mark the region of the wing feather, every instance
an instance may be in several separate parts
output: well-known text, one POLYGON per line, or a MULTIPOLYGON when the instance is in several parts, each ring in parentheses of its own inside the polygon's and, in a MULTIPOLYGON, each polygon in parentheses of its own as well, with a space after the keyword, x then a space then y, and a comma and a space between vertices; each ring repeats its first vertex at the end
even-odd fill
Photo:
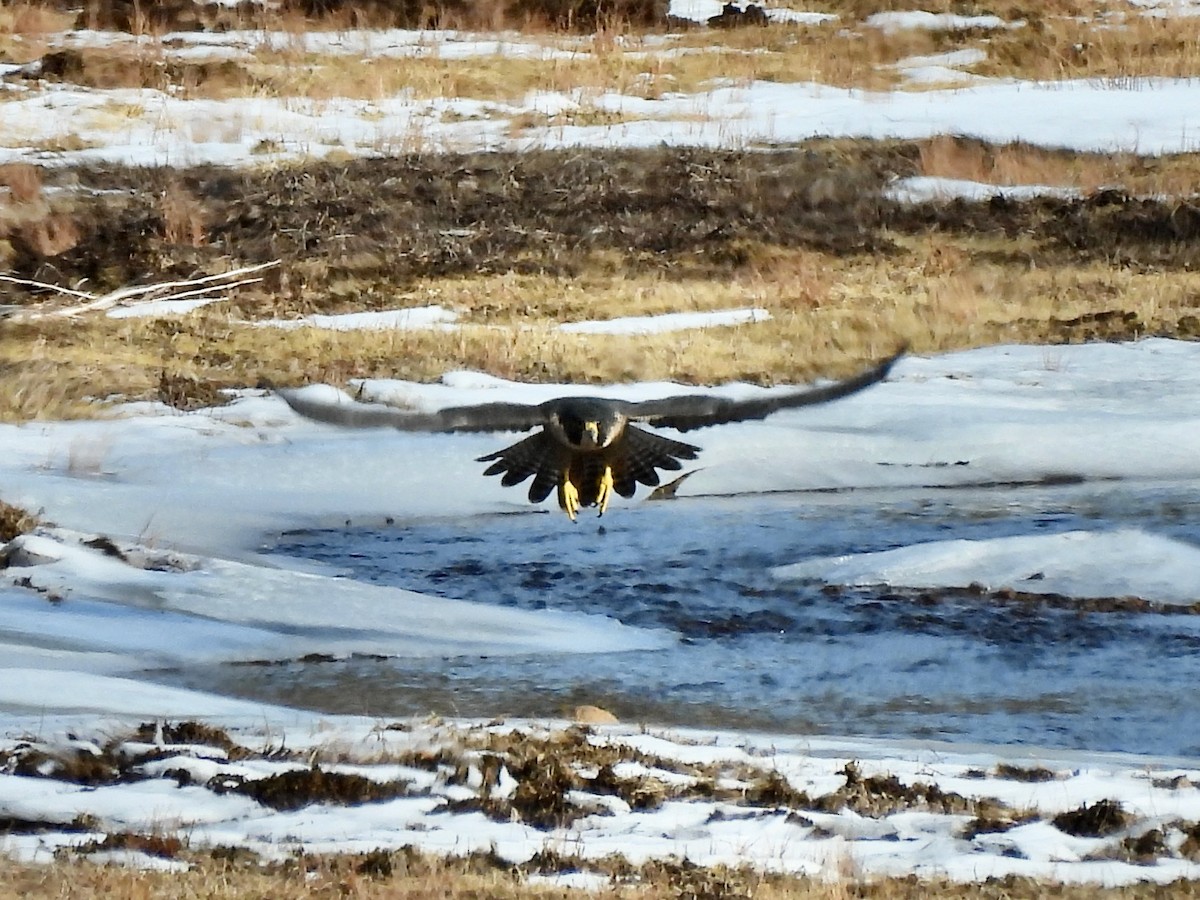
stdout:
POLYGON ((761 419, 780 410, 825 403, 851 395, 883 380, 906 350, 902 349, 897 353, 857 375, 825 386, 766 397, 743 400, 733 400, 707 395, 683 395, 656 400, 625 404, 622 409, 630 419, 645 422, 653 426, 671 428, 682 431, 747 420, 761 419))
POLYGON ((447 408, 434 412, 410 412, 380 403, 365 403, 347 399, 340 401, 315 400, 296 390, 279 389, 275 392, 297 413, 311 420, 347 428, 389 428, 417 432, 478 432, 527 430, 545 423, 546 415, 541 405, 494 403, 447 408))
POLYGON ((558 484, 560 474, 570 463, 570 453, 542 430, 508 447, 477 459, 478 462, 492 462, 484 472, 485 476, 502 474, 501 485, 507 487, 516 485, 533 476, 528 495, 529 502, 538 503, 545 499, 558 484))
POLYGON ((695 459, 699 451, 698 447, 627 425, 623 437, 618 446, 608 454, 606 461, 612 466, 614 474, 614 488, 622 497, 632 497, 638 483, 653 487, 661 483, 657 470, 677 471, 682 467, 681 459, 695 459))

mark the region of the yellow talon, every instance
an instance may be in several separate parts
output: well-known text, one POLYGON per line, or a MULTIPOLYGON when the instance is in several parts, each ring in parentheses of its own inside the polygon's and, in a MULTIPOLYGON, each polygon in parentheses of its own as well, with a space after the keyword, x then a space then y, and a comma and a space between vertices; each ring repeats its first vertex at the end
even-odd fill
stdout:
POLYGON ((601 479, 597 496, 597 501, 599 508, 599 515, 602 516, 606 510, 613 491, 614 483, 613 475, 611 466, 606 465, 601 479))
POLYGON ((576 515, 579 505, 579 491, 570 479, 569 472, 563 474, 559 484, 559 503, 572 521, 576 521, 576 515))

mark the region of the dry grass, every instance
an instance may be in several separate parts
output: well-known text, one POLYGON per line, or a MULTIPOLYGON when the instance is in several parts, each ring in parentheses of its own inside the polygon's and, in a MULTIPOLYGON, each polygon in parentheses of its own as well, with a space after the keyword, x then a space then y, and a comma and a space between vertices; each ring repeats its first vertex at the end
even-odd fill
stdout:
POLYGON ((79 232, 69 212, 52 208, 44 195, 41 171, 37 166, 18 163, 0 165, 0 266, 6 266, 16 253, 14 245, 22 245, 45 256, 54 256, 71 249, 78 242, 79 232))
POLYGON ((883 90, 896 86, 900 80, 898 73, 887 67, 903 58, 949 50, 947 36, 918 29, 888 34, 872 28, 847 28, 844 19, 818 25, 790 27, 749 28, 724 32, 702 30, 686 33, 678 39, 677 46, 703 52, 690 57, 690 67, 695 73, 686 89, 723 77, 739 82, 762 80, 784 83, 807 82, 872 90, 883 90))
MULTIPOLYGON (((1089 19, 1043 17, 1032 22, 1028 27, 997 32, 989 35, 986 46, 989 58, 972 69, 980 75, 1042 80, 1099 79, 1121 82, 1134 77, 1193 77, 1200 73, 1200 21, 1188 17, 1152 18, 1133 15, 1116 25, 1106 26, 1089 19)), ((1153 88, 1147 88, 1147 103, 1153 103, 1153 88)))
POLYGON ((178 181, 167 186, 160 199, 160 208, 164 226, 164 238, 169 243, 201 248, 206 242, 205 212, 203 202, 178 181))
POLYGON ((40 523, 38 516, 24 509, 0 500, 0 544, 11 540, 17 536, 32 530, 40 523))
POLYGON ((798 29, 784 28, 754 29, 718 34, 695 32, 666 41, 632 36, 616 44, 604 35, 565 39, 551 35, 536 35, 526 38, 545 46, 547 59, 528 58, 500 52, 457 59, 430 55, 413 58, 373 57, 366 65, 359 57, 310 53, 294 48, 259 51, 252 62, 171 64, 169 52, 151 45, 121 50, 79 51, 76 64, 57 77, 96 88, 178 89, 190 98, 223 99, 240 96, 303 97, 318 100, 342 98, 376 101, 405 93, 417 99, 471 99, 485 101, 520 101, 531 91, 578 92, 584 97, 611 91, 651 99, 670 91, 700 92, 718 81, 744 83, 760 80, 780 82, 817 81, 830 84, 884 89, 897 82, 896 72, 879 67, 915 52, 933 52, 937 41, 922 31, 886 38, 872 30, 860 37, 847 36, 831 25, 798 29))
POLYGON ((34 2, 27 0, 9 0, 0 6, 0 36, 19 35, 23 37, 44 36, 61 32, 70 28, 75 19, 75 13, 63 10, 59 5, 34 2))
POLYGON ((622 865, 621 879, 592 890, 570 889, 539 883, 493 856, 481 855, 462 860, 439 860, 408 851, 379 851, 352 857, 304 857, 266 867, 231 853, 212 855, 217 858, 191 856, 192 867, 186 872, 167 873, 132 870, 64 858, 52 866, 7 865, 0 868, 0 898, 29 900, 101 897, 136 898, 170 897, 174 900, 237 900, 241 898, 284 897, 305 900, 324 898, 357 898, 361 900, 405 900, 553 898, 588 900, 717 900, 726 896, 769 900, 1030 900, 1051 895, 1062 900, 1147 900, 1169 896, 1183 900, 1200 896, 1198 884, 1181 882, 1165 886, 1146 884, 1104 889, 1093 885, 1047 885, 1027 879, 1011 878, 979 884, 959 884, 913 879, 886 879, 868 884, 850 881, 827 884, 806 879, 719 868, 707 869, 672 863, 649 864, 638 869, 622 865))
POLYGON ((990 145, 976 140, 939 136, 919 144, 920 174, 1003 185, 1045 185, 1075 188, 1085 193, 1114 187, 1132 195, 1190 197, 1200 188, 1200 154, 1181 154, 1157 157, 1141 157, 1131 153, 1085 154, 1052 150, 1025 144, 990 145))
POLYGON ((804 8, 837 14, 849 22, 860 21, 875 13, 887 11, 924 11, 962 15, 996 15, 1007 21, 1023 20, 1035 15, 1047 17, 1091 16, 1107 9, 1127 10, 1128 6, 1119 0, 1047 0, 1034 4, 1021 0, 989 0, 985 2, 964 2, 960 0, 817 0, 805 4, 804 8))
MULTIPOLYGON (((235 263, 283 258, 283 264, 231 299, 178 319, 7 320, 0 329, 0 418, 13 421, 95 414, 87 397, 159 398, 185 409, 211 402, 215 389, 371 377, 434 380, 447 370, 471 368, 526 381, 594 383, 660 379, 703 384, 739 380, 784 384, 843 374, 907 341, 915 352, 940 352, 1007 341, 1051 342, 1130 338, 1148 334, 1200 337, 1200 271, 1195 250, 1200 214, 1188 204, 1121 200, 893 207, 871 199, 888 172, 924 172, 988 179, 1125 183, 1127 189, 1185 180, 1197 161, 1188 157, 1149 163, 942 140, 906 145, 829 142, 769 155, 668 151, 416 157, 252 174, 199 171, 136 176, 143 192, 45 200, 37 172, 14 169, 8 244, 18 275, 101 292, 149 277, 163 280, 231 270, 235 263), (246 320, 433 305, 454 309, 462 324, 453 330, 346 332, 263 329, 246 320), (635 336, 570 334, 556 330, 562 322, 742 307, 765 307, 771 320, 737 327, 635 336), (57 254, 48 233, 33 241, 11 216, 37 206, 40 224, 64 219, 79 235, 79 245, 57 254)), ((34 304, 41 295, 4 285, 15 301, 34 304)), ((104 183, 119 187, 127 173, 113 172, 104 183)))
POLYGON ((0 3, 0 59, 9 62, 24 63, 37 58, 44 52, 50 38, 70 28, 74 20, 74 14, 63 10, 55 5, 27 0, 0 3))
POLYGON ((988 259, 1001 245, 993 239, 910 238, 897 259, 833 258, 807 251, 764 248, 757 263, 724 280, 698 281, 597 272, 579 279, 506 275, 430 280, 399 301, 400 305, 439 303, 460 311, 467 323, 455 331, 330 332, 312 328, 287 331, 241 325, 219 310, 198 312, 178 321, 96 319, 11 326, 0 336, 0 363, 14 373, 0 389, 0 419, 17 420, 95 414, 84 399, 97 394, 158 398, 164 372, 200 386, 241 387, 266 379, 279 384, 346 380, 357 377, 399 377, 427 382, 452 369, 471 368, 518 380, 592 383, 666 379, 699 384, 740 380, 787 383, 846 374, 907 340, 916 352, 939 352, 1004 341, 1070 340, 1103 335, 1088 330, 1087 317, 1118 311, 1128 331, 1171 332, 1184 317, 1199 313, 1200 273, 1136 272, 1093 263, 1052 269, 1015 267, 988 259), (640 336, 574 335, 553 330, 561 321, 745 306, 764 306, 774 317, 767 322, 735 327, 640 336))
POLYGON ((829 84, 882 89, 896 84, 897 74, 885 66, 905 56, 936 51, 944 42, 924 31, 910 31, 887 37, 873 28, 856 35, 832 23, 822 26, 757 28, 728 32, 697 31, 672 37, 626 35, 619 42, 607 33, 581 38, 542 33, 526 34, 520 40, 544 46, 547 59, 528 58, 504 52, 502 37, 499 52, 458 59, 431 55, 412 58, 373 57, 365 64, 359 57, 306 52, 297 46, 257 52, 252 62, 174 63, 167 49, 151 43, 123 49, 72 51, 72 66, 56 77, 102 89, 130 88, 177 89, 192 98, 221 99, 239 96, 381 99, 407 93, 417 99, 456 98, 515 102, 531 91, 598 93, 614 91, 652 99, 669 91, 698 92, 718 81, 744 83, 760 80, 780 82, 817 81, 829 84))
MULTIPOLYGON (((890 65, 906 57, 970 48, 983 49, 988 58, 968 70, 988 76, 1047 80, 1085 78, 1121 80, 1145 76, 1200 76, 1200 20, 1185 18, 1154 19, 1131 14, 1117 24, 1097 22, 1094 5, 1066 2, 1040 6, 1036 15, 1017 2, 971 11, 959 3, 905 4, 875 0, 832 9, 840 18, 822 25, 716 30, 700 29, 667 37, 619 24, 587 36, 570 36, 522 21, 518 38, 500 36, 498 52, 460 59, 440 58, 436 52, 415 58, 355 57, 305 52, 299 39, 290 47, 259 51, 251 62, 174 62, 169 49, 151 40, 130 48, 77 52, 77 63, 58 77, 98 88, 137 87, 182 91, 184 96, 220 99, 243 96, 380 99, 406 93, 418 99, 463 98, 497 102, 519 100, 531 91, 601 93, 609 90, 652 99, 668 91, 699 92, 717 82, 814 82, 881 91, 901 84, 900 74, 890 65), (909 29, 889 33, 860 24, 871 13, 892 7, 994 13, 1006 19, 1027 21, 1024 28, 943 32, 909 29), (503 44, 513 39, 545 47, 545 60, 507 53, 503 44)), ((355 24, 342 15, 318 21, 299 20, 293 10, 260 25, 296 35, 323 27, 342 28, 355 24)), ((15 45, 4 55, 22 61, 33 56, 15 45)))

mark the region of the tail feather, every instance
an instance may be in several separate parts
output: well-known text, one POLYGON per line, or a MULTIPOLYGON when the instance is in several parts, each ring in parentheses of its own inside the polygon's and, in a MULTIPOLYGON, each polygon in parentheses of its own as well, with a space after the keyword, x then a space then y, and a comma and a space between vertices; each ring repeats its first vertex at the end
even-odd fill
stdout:
POLYGON ((532 477, 527 499, 534 504, 545 500, 556 488, 560 489, 559 503, 563 505, 561 484, 565 477, 576 490, 580 508, 597 505, 606 469, 611 470, 614 492, 625 498, 634 497, 638 483, 652 487, 660 484, 659 470, 674 471, 682 468, 681 460, 696 459, 698 447, 627 425, 622 438, 613 446, 600 451, 573 453, 544 431, 540 431, 506 448, 479 458, 479 462, 492 463, 484 472, 484 476, 501 475, 501 486, 514 486, 532 477))

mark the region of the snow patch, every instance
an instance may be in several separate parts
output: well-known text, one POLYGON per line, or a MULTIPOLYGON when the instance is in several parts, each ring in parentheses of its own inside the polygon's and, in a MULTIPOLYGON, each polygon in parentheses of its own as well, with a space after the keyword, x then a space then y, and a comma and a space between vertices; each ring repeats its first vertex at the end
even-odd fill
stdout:
POLYGON ((1070 531, 1051 535, 1031 535, 979 540, 954 540, 933 542, 869 553, 814 559, 771 570, 780 579, 810 579, 850 586, 885 585, 910 588, 964 588, 977 584, 990 591, 1006 589, 1038 594, 1060 594, 1078 598, 1134 597, 1170 605, 1190 605, 1200 602, 1200 588, 1193 573, 1200 571, 1200 548, 1184 542, 1129 528, 1111 532, 1070 531))

